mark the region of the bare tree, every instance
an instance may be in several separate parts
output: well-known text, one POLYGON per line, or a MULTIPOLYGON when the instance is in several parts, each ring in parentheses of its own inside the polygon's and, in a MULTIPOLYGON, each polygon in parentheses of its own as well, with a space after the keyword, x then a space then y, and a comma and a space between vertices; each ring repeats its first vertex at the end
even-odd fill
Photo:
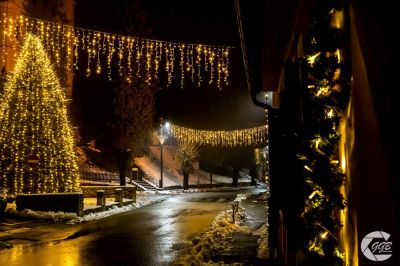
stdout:
POLYGON ((146 139, 149 135, 153 124, 154 102, 154 91, 150 86, 139 83, 131 83, 122 81, 120 85, 115 88, 114 109, 114 119, 111 130, 112 136, 112 145, 114 149, 115 155, 119 170, 120 176, 120 185, 125 185, 125 176, 128 176, 129 169, 131 169, 133 157, 141 155, 146 139))
MULTIPOLYGON (((133 157, 142 155, 146 139, 150 136, 150 132, 153 125, 154 103, 155 83, 149 84, 145 81, 145 75, 135 75, 132 81, 124 78, 125 74, 117 77, 114 89, 114 112, 111 131, 112 137, 111 142, 119 170, 120 180, 120 185, 124 186, 126 177, 131 169, 133 157)), ((118 12, 121 18, 116 24, 120 29, 122 34, 126 34, 143 37, 150 37, 151 28, 147 26, 146 15, 146 11, 143 9, 139 0, 124 0, 122 7, 118 12)), ((144 66, 143 69, 139 69, 140 73, 144 72, 144 66)), ((124 73, 130 70, 123 69, 124 73)))

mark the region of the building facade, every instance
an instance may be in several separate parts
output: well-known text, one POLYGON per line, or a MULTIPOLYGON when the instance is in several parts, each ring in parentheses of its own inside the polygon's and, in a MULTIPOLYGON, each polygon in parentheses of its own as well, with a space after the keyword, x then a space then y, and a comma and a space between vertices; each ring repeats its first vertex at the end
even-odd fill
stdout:
MULTIPOLYGON (((74 21, 74 0, 52 0, 54 1, 38 0, 33 1, 25 0, 0 0, 0 6, 1 22, 3 23, 5 18, 17 18, 21 15, 32 17, 48 21, 70 25, 73 25, 74 21)), ((8 42, 4 36, 4 31, 0 30, 0 40, 6 40, 4 41, 0 41, 0 60, 2 72, 3 78, 6 72, 12 71, 14 66, 16 57, 18 52, 18 47, 8 42)), ((72 70, 67 70, 64 66, 57 69, 62 86, 64 87, 68 98, 72 98, 73 74, 72 70)), ((73 58, 68 59, 73 61, 73 58)), ((61 64, 62 66, 66 64, 61 64)))

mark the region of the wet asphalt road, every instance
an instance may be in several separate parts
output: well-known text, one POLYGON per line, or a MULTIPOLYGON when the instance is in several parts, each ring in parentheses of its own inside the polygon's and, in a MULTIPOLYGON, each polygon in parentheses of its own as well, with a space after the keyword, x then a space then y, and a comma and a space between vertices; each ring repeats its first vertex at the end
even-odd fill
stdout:
POLYGON ((75 232, 70 235, 67 240, 59 241, 52 241, 48 243, 14 248, 0 251, 0 265, 54 266, 91 265, 101 266, 106 265, 172 265, 192 239, 207 228, 218 213, 227 208, 238 192, 223 192, 189 193, 169 198, 168 200, 128 212, 80 225, 71 226, 71 228, 66 227, 66 236, 68 231, 75 232))

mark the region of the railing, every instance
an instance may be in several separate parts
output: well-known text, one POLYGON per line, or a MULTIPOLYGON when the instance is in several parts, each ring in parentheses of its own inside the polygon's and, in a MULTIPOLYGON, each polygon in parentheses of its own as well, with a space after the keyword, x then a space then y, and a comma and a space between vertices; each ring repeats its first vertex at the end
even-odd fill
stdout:
POLYGON ((119 174, 100 169, 97 168, 89 165, 83 165, 80 167, 80 171, 81 179, 85 180, 103 182, 115 182, 119 183, 120 181, 119 174))
POLYGON ((120 181, 119 176, 118 174, 112 173, 104 173, 100 172, 96 173, 92 172, 81 172, 81 179, 92 181, 107 182, 116 182, 118 183, 120 181))
MULTIPOLYGON (((158 184, 159 179, 153 177, 153 176, 146 174, 148 173, 143 172, 142 179, 145 179, 146 181, 150 181, 152 184, 158 184)), ((155 187, 159 187, 156 185, 155 185, 155 187)))
POLYGON ((245 173, 241 171, 239 171, 239 175, 241 178, 250 179, 251 179, 251 176, 246 173, 245 173))

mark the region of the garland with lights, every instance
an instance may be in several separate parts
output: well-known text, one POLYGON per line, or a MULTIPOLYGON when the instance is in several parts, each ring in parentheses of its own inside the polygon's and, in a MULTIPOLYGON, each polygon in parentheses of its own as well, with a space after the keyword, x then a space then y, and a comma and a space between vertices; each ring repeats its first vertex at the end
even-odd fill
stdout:
POLYGON ((306 183, 305 207, 302 216, 306 226, 306 240, 304 249, 308 251, 310 260, 306 265, 343 265, 345 257, 338 239, 338 233, 341 226, 339 212, 346 207, 346 203, 339 189, 344 180, 344 173, 337 159, 337 145, 340 138, 339 125, 344 110, 348 103, 349 93, 349 84, 347 74, 345 58, 343 58, 344 38, 343 22, 344 18, 344 7, 338 4, 332 7, 331 2, 320 3, 319 9, 320 13, 316 16, 310 30, 311 36, 311 50, 307 58, 306 70, 308 75, 308 86, 304 96, 305 106, 303 143, 299 158, 304 164, 304 172, 306 183))
POLYGON ((26 16, 10 17, 4 15, 0 22, 3 34, 2 43, 2 61, 4 67, 6 55, 6 47, 17 47, 26 34, 32 33, 39 37, 46 51, 54 57, 56 63, 59 67, 63 61, 67 70, 73 69, 78 70, 78 63, 82 50, 87 58, 86 75, 90 77, 91 73, 100 74, 106 70, 109 79, 112 80, 113 63, 116 62, 118 75, 132 83, 137 77, 149 83, 159 78, 160 68, 165 70, 167 78, 167 86, 171 85, 174 77, 174 72, 179 72, 180 82, 180 88, 184 86, 185 77, 189 76, 190 80, 200 86, 204 81, 210 84, 215 83, 220 90, 223 85, 228 85, 229 69, 229 54, 231 46, 216 46, 197 44, 189 44, 148 39, 130 36, 126 36, 86 29, 42 20, 26 16))
POLYGON ((247 146, 259 144, 267 143, 268 125, 244 129, 223 131, 200 130, 178 126, 174 124, 170 124, 171 131, 173 135, 179 142, 196 144, 197 145, 207 145, 228 147, 241 146, 247 146))
POLYGON ((73 130, 69 123, 67 115, 67 99, 43 46, 39 38, 31 34, 27 34, 16 62, 15 69, 7 78, 3 91, 0 96, 0 193, 8 195, 15 195, 19 193, 36 193, 69 192, 79 190, 79 171, 74 146, 73 130))

